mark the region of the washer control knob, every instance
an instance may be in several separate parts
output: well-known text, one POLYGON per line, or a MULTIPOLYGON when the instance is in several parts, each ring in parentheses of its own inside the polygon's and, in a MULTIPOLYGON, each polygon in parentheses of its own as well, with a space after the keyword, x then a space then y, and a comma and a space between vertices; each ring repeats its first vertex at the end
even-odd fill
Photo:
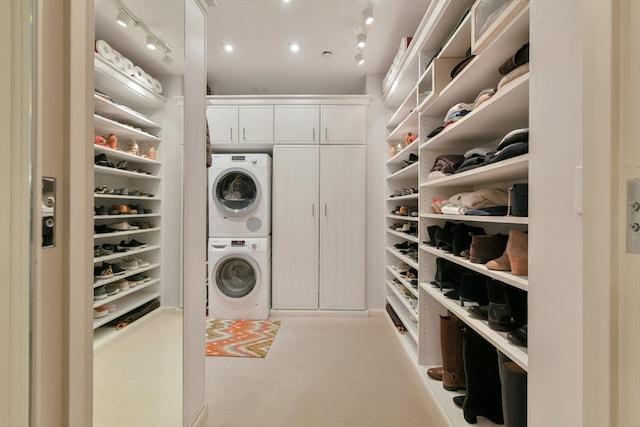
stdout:
POLYGON ((257 250, 257 243, 253 242, 252 244, 251 242, 251 248, 255 250, 256 248, 257 250))
POLYGON ((254 158, 250 161, 254 164, 257 164, 257 159, 254 158))

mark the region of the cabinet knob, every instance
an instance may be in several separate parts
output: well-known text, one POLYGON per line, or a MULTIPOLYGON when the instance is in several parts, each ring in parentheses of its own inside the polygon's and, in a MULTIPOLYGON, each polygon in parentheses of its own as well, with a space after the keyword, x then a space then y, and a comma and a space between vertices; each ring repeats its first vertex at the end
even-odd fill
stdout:
POLYGON ((251 245, 251 248, 255 250, 256 248, 257 250, 257 243, 253 242, 251 245))

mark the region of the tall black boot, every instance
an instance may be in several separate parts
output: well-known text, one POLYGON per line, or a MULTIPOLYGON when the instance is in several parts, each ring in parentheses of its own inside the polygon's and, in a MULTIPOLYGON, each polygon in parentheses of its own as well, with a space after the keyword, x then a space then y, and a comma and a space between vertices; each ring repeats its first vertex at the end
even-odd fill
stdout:
POLYGON ((527 427, 527 372, 503 354, 498 352, 500 374, 502 385, 502 395, 504 419, 506 425, 510 427, 527 427))
POLYGON ((464 417, 467 422, 473 424, 477 423, 477 416, 483 416, 497 424, 504 424, 502 405, 502 395, 497 352, 495 348, 471 328, 466 326, 463 336, 463 344, 465 373, 467 388, 467 394, 463 405, 464 417))

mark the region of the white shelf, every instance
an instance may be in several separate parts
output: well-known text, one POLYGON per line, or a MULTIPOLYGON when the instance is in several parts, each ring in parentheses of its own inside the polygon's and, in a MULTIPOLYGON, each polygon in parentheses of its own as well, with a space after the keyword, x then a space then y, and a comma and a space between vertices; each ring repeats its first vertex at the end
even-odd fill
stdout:
POLYGON ((139 249, 134 249, 124 252, 115 252, 112 254, 99 257, 94 257, 94 264, 101 262, 114 260, 128 257, 132 255, 141 254, 143 253, 160 249, 160 245, 150 245, 145 248, 139 249))
POLYGON ((163 199, 159 197, 138 196, 122 195, 111 194, 94 193, 94 199, 116 199, 120 200, 125 199, 130 200, 153 201, 160 201, 163 199))
POLYGON ((389 315, 385 310, 384 316, 387 320, 388 323, 395 333, 393 334, 397 337, 398 341, 405 351, 405 354, 408 355, 411 361, 414 365, 417 364, 417 342, 414 341, 412 336, 406 332, 403 334, 399 333, 389 315))
POLYGON ((418 113, 416 109, 414 109, 391 131, 387 137, 387 141, 397 144, 399 142, 404 142, 406 135, 410 132, 417 136, 419 131, 417 123, 418 113))
POLYGON ((471 186, 478 186, 509 181, 528 180, 528 176, 529 154, 525 154, 473 169, 467 171, 428 181, 420 184, 420 190, 424 187, 471 186))
POLYGON ((94 153, 105 153, 108 157, 109 161, 116 161, 125 160, 134 162, 138 164, 159 166, 163 163, 157 160, 152 160, 148 158, 136 155, 131 154, 125 151, 117 150, 102 146, 94 144, 94 153))
POLYGON ((404 160, 408 160, 410 152, 411 153, 417 154, 419 143, 417 138, 410 145, 406 147, 388 160, 386 161, 387 165, 401 165, 404 160))
POLYGON ((401 196, 388 197, 387 200, 388 202, 403 201, 417 201, 420 194, 416 193, 412 193, 412 194, 401 196))
MULTIPOLYGON (((417 329, 417 322, 410 320, 403 302, 402 303, 397 293, 392 287, 387 284, 388 289, 395 291, 392 295, 387 295, 386 300, 392 307, 397 315, 405 326, 406 332, 410 337, 413 342, 417 345, 418 340, 417 329)), ((414 314, 417 320, 417 314, 414 314)), ((413 310, 409 306, 409 309, 413 310)))
POLYGON ((419 242, 419 241, 418 237, 407 234, 403 232, 399 232, 394 230, 389 229, 385 230, 390 234, 391 234, 402 239, 403 239, 417 243, 419 242))
POLYGON ((528 225, 528 217, 502 216, 483 216, 463 215, 441 214, 430 213, 428 214, 421 214, 420 217, 425 218, 441 220, 462 221, 466 222, 489 223, 523 225, 528 225))
POLYGON ((443 258, 469 269, 523 290, 528 292, 528 277, 524 276, 518 276, 514 275, 509 272, 490 270, 483 264, 473 263, 468 260, 428 245, 421 244, 419 248, 438 257, 443 258))
POLYGON ((159 176, 148 174, 130 171, 114 168, 104 166, 94 165, 94 170, 97 175, 102 175, 117 176, 131 178, 147 180, 158 180, 162 179, 159 176))
POLYGON ((94 52, 94 80, 95 88, 104 93, 117 102, 125 105, 143 114, 150 114, 164 107, 166 100, 163 96, 154 92, 142 85, 107 61, 98 54, 94 52))
POLYGON ((145 129, 157 131, 161 126, 142 114, 123 105, 111 101, 96 93, 94 93, 94 109, 95 113, 107 118, 139 127, 145 129))
POLYGON ((389 132, 392 133, 395 128, 397 128, 400 123, 405 122, 407 117, 416 109, 416 95, 415 91, 411 91, 407 96, 400 106, 393 114, 386 126, 389 132))
POLYGON ((396 215, 392 214, 388 214, 390 215, 387 215, 387 218, 391 219, 409 221, 415 221, 415 222, 419 221, 419 217, 405 216, 396 215))
MULTIPOLYGON (((97 220, 108 219, 108 220, 115 219, 122 219, 127 220, 133 218, 159 218, 162 216, 157 213, 151 213, 149 214, 130 214, 108 215, 95 215, 93 220, 97 220)), ((149 229, 144 229, 147 230, 149 229)))
POLYGON ((110 313, 106 316, 93 320, 93 330, 108 323, 113 320, 154 299, 155 298, 160 297, 160 293, 147 290, 127 295, 120 299, 116 311, 112 313, 110 313))
POLYGON ((115 282, 121 279, 125 278, 149 271, 160 267, 160 263, 152 263, 146 267, 142 267, 136 270, 130 271, 126 271, 124 274, 115 276, 109 279, 98 280, 94 282, 93 287, 95 288, 110 283, 115 282))
POLYGON ((93 307, 94 308, 116 301, 134 293, 141 291, 160 282, 160 279, 152 279, 136 286, 132 287, 125 291, 120 291, 117 293, 100 300, 94 300, 93 307))
POLYGON ((494 346, 503 353, 524 369, 528 371, 528 354, 527 349, 510 343, 506 337, 508 333, 496 331, 490 328, 487 322, 482 320, 471 317, 466 308, 461 306, 458 302, 445 297, 443 293, 438 289, 428 284, 420 283, 420 287, 447 309, 450 311, 466 324, 471 327, 494 346))
POLYGON ((153 142, 158 143, 162 140, 160 138, 152 134, 102 116, 94 113, 94 119, 95 133, 105 136, 111 133, 115 134, 118 138, 120 142, 120 145, 125 144, 130 140, 134 139, 138 142, 153 142))
POLYGON ((387 179, 404 179, 413 177, 417 178, 418 174, 419 162, 417 161, 409 165, 388 176, 387 179))
POLYGON ((405 262, 408 265, 413 268, 417 270, 418 268, 418 263, 405 255, 396 250, 392 247, 386 247, 387 251, 393 255, 401 261, 405 262))
POLYGON ((386 269, 392 276, 400 281, 404 286, 404 287, 418 298, 419 293, 417 287, 414 288, 410 283, 408 283, 404 276, 400 275, 399 272, 389 265, 388 266, 387 264, 386 269))

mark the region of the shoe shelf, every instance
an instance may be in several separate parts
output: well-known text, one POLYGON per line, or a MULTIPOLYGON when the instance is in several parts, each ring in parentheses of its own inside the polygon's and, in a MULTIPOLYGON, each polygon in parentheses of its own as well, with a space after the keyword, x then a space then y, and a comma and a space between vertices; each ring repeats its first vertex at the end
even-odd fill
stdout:
MULTIPOLYGON (((447 149, 451 152, 458 150, 462 153, 466 150, 477 147, 489 142, 496 140, 495 147, 503 136, 514 129, 528 127, 529 79, 528 73, 514 80, 498 91, 490 98, 450 127, 429 139, 419 147, 421 151, 427 148, 437 150, 447 149)), ((440 120, 446 115, 446 111, 439 111, 432 116, 440 120)), ((471 103, 483 87, 479 88, 470 100, 471 103)), ((454 102, 446 108, 449 108, 458 102, 454 102)), ((457 98, 460 102, 465 99, 457 98)), ((428 116, 424 112, 423 117, 428 116)))
MULTIPOLYGON (((457 300, 453 300, 448 298, 437 288, 425 283, 420 283, 420 287, 432 297, 441 305, 450 311, 466 324, 471 327, 499 350, 515 362, 525 370, 528 370, 528 353, 527 349, 513 344, 507 339, 507 332, 502 332, 491 329, 486 321, 471 317, 466 307, 461 306, 457 300)), ((474 305, 470 303, 468 306, 474 305)))
POLYGON ((425 188, 465 186, 478 186, 502 182, 528 181, 529 153, 511 158, 456 174, 420 183, 420 193, 425 188))
MULTIPOLYGON (((151 285, 146 288, 134 293, 130 293, 121 297, 118 302, 116 311, 105 316, 93 320, 93 329, 95 329, 106 324, 115 319, 156 298, 160 297, 160 293, 150 289, 151 285)), ((153 285, 157 285, 157 283, 153 283, 153 285)))
POLYGON ((142 129, 152 134, 158 131, 161 127, 161 126, 146 116, 125 106, 104 98, 104 97, 98 94, 94 93, 94 109, 95 113, 108 119, 119 122, 124 122, 142 129))
MULTIPOLYGON (((123 274, 119 275, 114 275, 114 277, 108 279, 96 280, 93 284, 93 288, 105 285, 119 280, 152 270, 161 266, 159 263, 151 263, 145 267, 141 267, 135 270, 127 271, 123 274)), ((94 303, 100 301, 105 301, 103 300, 95 300, 94 303)), ((146 282, 144 284, 146 285, 150 282, 146 282)), ((139 284, 136 288, 141 286, 139 284)), ((101 303, 97 305, 102 305, 101 303)))
POLYGON ((155 135, 136 128, 132 126, 115 121, 97 114, 94 114, 94 121, 95 133, 105 136, 111 133, 115 134, 121 142, 135 139, 138 142, 154 142, 158 143, 162 140, 155 135))
MULTIPOLYGON (((389 315, 385 311, 384 316, 386 319, 387 323, 392 330, 393 334, 403 348, 405 353, 409 358, 414 365, 418 364, 417 354, 418 350, 417 343, 410 334, 406 333, 400 333, 394 324, 389 315)), ((385 302, 389 302, 389 297, 386 297, 385 302)), ((389 304, 393 307, 392 303, 389 304)))
POLYGON ((123 169, 113 168, 105 166, 94 165, 94 170, 96 174, 131 178, 149 180, 154 180, 158 181, 161 180, 160 176, 143 173, 125 170, 123 169))
POLYGON ((152 201, 160 201, 163 199, 160 197, 155 196, 151 197, 145 196, 138 196, 122 195, 114 194, 94 193, 94 199, 107 199, 122 200, 124 199, 129 200, 152 201))
POLYGON ((409 200, 410 201, 417 200, 420 194, 416 193, 415 193, 407 195, 390 197, 387 198, 387 202, 394 202, 405 201, 409 200))
POLYGON ((423 244, 421 244, 418 248, 437 257, 443 258, 469 269, 505 283, 528 292, 528 277, 524 276, 517 276, 507 272, 488 269, 484 264, 473 263, 468 260, 437 248, 423 244))
MULTIPOLYGON (((415 108, 410 111, 405 118, 392 129, 390 129, 387 138, 387 142, 393 143, 404 142, 405 137, 409 131, 410 132, 417 135, 419 130, 417 124, 418 113, 415 108)), ((414 93, 411 93, 412 97, 416 97, 414 93)))
POLYGON ((104 59, 98 54, 94 52, 94 80, 95 88, 121 103, 135 110, 144 114, 150 114, 164 107, 166 100, 162 95, 156 93, 134 80, 133 77, 126 74, 104 59))
POLYGON ((405 179, 419 176, 418 175, 418 162, 415 162, 393 173, 386 178, 391 179, 405 179))
POLYGON ((387 296, 391 300, 395 302, 392 305, 405 326, 407 332, 411 337, 413 341, 418 342, 418 315, 411 306, 409 301, 405 295, 389 280, 386 284, 389 292, 387 296))
POLYGON ((413 235, 412 235, 402 232, 397 231, 390 229, 385 230, 390 234, 400 238, 406 240, 416 243, 420 242, 419 241, 418 237, 413 235))
POLYGON ((159 231, 162 229, 159 227, 152 227, 154 228, 138 229, 129 230, 121 231, 117 231, 106 233, 98 233, 94 234, 94 239, 97 239, 113 237, 121 237, 128 236, 134 234, 141 234, 159 231))
MULTIPOLYGON (((142 283, 123 291, 121 290, 115 294, 99 300, 94 300, 93 308, 96 308, 112 302, 116 301, 136 292, 139 292, 156 284, 159 283, 159 279, 151 279, 148 281, 142 283)), ((117 277, 122 278, 122 275, 117 277)))
POLYGON ((462 58, 466 57, 467 50, 470 48, 471 36, 471 13, 467 13, 460 22, 457 28, 455 29, 438 54, 438 58, 462 58))
POLYGON ((392 266, 387 265, 386 270, 396 279, 401 282, 402 285, 417 298, 418 298, 418 286, 413 286, 408 282, 407 281, 404 276, 403 276, 392 266))
MULTIPOLYGON (((409 160, 410 153, 417 154, 419 143, 417 139, 397 153, 386 162, 389 170, 397 170, 402 167, 405 161, 409 160)), ((395 144, 389 144, 392 145, 397 145, 397 141, 395 144)), ((401 143, 404 144, 404 142, 401 143)))
POLYGON ((403 216, 399 215, 389 214, 386 218, 398 220, 415 221, 419 221, 419 217, 407 216, 403 216))
MULTIPOLYGON (((105 219, 109 220, 114 219, 120 219, 143 218, 159 218, 162 216, 158 213, 153 213, 149 214, 129 214, 107 215, 94 215, 94 220, 98 220, 105 219)), ((102 232, 98 234, 103 234, 102 232)), ((149 229, 144 229, 147 230, 149 229)))
POLYGON ((417 315, 410 306, 407 308, 401 301, 398 293, 391 293, 386 296, 386 300, 392 307, 397 315, 405 326, 406 332, 404 333, 416 346, 418 341, 417 328, 417 322, 412 320, 411 319, 411 311, 417 321, 417 315))
MULTIPOLYGON (((158 250, 162 247, 158 245, 151 245, 144 248, 138 249, 132 249, 125 252, 116 252, 112 254, 99 257, 94 257, 93 263, 95 264, 100 262, 116 260, 117 259, 126 258, 133 255, 142 254, 153 251, 158 250)), ((135 271, 139 271, 139 269, 135 271)))
POLYGON ((394 256, 399 260, 404 262, 410 266, 411 267, 417 270, 418 268, 418 262, 403 254, 396 250, 392 247, 387 247, 387 252, 391 253, 394 256))
POLYGON ((484 216, 462 215, 442 214, 428 213, 426 214, 421 214, 420 217, 425 218, 439 220, 462 221, 466 222, 483 223, 507 224, 520 225, 528 225, 529 220, 528 217, 504 216, 484 216))

